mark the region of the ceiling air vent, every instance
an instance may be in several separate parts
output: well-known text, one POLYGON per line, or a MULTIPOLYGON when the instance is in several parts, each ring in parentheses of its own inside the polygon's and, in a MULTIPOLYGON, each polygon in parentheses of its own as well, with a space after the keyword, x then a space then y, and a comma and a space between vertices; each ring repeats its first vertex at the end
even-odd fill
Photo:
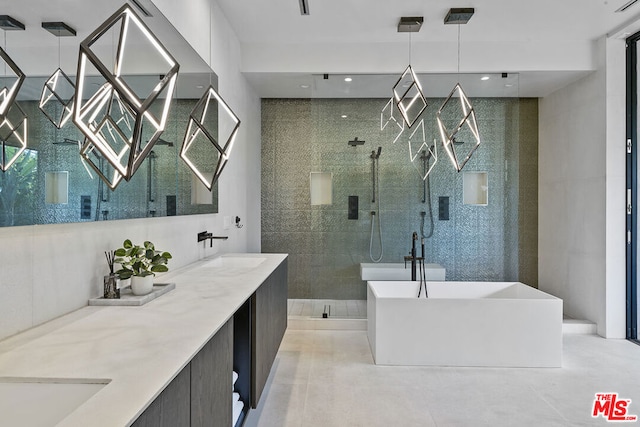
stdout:
POLYGON ((301 15, 309 15, 309 11, 308 0, 299 0, 301 15))
POLYGON ((629 8, 639 1, 640 0, 631 0, 629 1, 616 10, 614 11, 617 13, 626 11, 629 8))

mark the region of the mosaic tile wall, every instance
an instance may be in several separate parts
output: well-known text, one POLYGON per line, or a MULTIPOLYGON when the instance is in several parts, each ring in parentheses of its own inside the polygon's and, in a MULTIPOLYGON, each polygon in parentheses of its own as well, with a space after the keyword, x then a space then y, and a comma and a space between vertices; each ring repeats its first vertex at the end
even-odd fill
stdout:
MULTIPOLYGON (((414 231, 421 233, 421 212, 426 212, 425 235, 430 231, 429 202, 423 202, 423 182, 409 160, 408 137, 406 130, 396 144, 390 126, 380 132, 380 113, 387 100, 365 99, 264 99, 262 105, 262 252, 289 252, 289 298, 366 299, 366 287, 359 277, 359 263, 370 262, 371 211, 377 209, 377 203, 372 203, 372 151, 382 148, 379 160, 379 194, 384 252, 382 262, 401 262, 411 247, 411 236, 414 231), (310 206, 309 172, 331 172, 333 176, 333 205, 310 206), (348 220, 348 196, 359 196, 358 220, 348 220), (347 144, 356 137, 366 143, 355 147, 347 144)), ((473 99, 483 143, 460 174, 454 171, 444 150, 439 149, 439 159, 430 177, 430 187, 434 234, 426 240, 426 261, 445 266, 447 280, 516 280, 525 272, 530 285, 537 286, 536 253, 530 242, 537 241, 537 227, 532 214, 537 208, 537 156, 523 158, 537 152, 537 100, 504 99, 473 99), (466 205, 462 203, 462 173, 485 170, 488 174, 488 206, 466 205), (450 198, 450 220, 438 220, 438 199, 441 195, 450 198)), ((437 137, 435 114, 443 99, 429 99, 430 107, 423 113, 427 140, 437 137)), ((380 250, 375 233, 373 255, 377 256, 380 250)))
MULTIPOLYGON (((217 212, 217 186, 214 187, 213 204, 191 204, 192 172, 178 156, 190 113, 196 100, 180 100, 174 102, 171 115, 180 119, 170 119, 161 139, 174 145, 157 143, 153 150, 156 155, 154 167, 150 169, 150 159, 145 160, 130 182, 122 182, 114 191, 110 191, 90 168, 94 178, 90 177, 80 160, 77 144, 55 144, 53 142, 85 140, 79 131, 71 122, 58 131, 39 109, 36 101, 21 101, 20 105, 28 116, 28 148, 37 154, 37 169, 30 179, 31 184, 15 204, 13 214, 10 214, 0 198, 0 226, 40 224, 91 221, 106 219, 125 219, 167 215, 167 196, 176 196, 176 215, 217 212), (56 171, 69 171, 68 204, 55 204, 45 203, 45 173, 56 171), (91 209, 90 218, 81 218, 81 198, 84 194, 91 197, 91 209), (152 192, 154 197, 149 197, 148 176, 152 176, 152 192)), ((10 170, 6 176, 0 173, 0 191, 8 184, 10 170)))

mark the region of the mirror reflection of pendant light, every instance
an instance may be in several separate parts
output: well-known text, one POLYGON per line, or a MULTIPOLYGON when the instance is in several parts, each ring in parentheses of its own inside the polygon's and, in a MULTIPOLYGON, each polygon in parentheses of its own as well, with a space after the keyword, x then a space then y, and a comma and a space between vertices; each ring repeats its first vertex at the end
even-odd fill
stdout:
POLYGON ((179 65, 162 44, 129 5, 125 4, 84 40, 80 43, 73 122, 87 138, 81 153, 92 164, 91 157, 97 154, 114 168, 113 178, 107 182, 112 190, 120 179, 130 180, 151 150, 165 128, 177 78, 179 65), (131 46, 147 45, 146 55, 154 56, 153 63, 162 63, 161 78, 149 93, 139 97, 125 79, 130 67, 131 58, 136 58, 135 52, 130 52, 131 46), (113 69, 104 63, 93 48, 100 44, 99 40, 109 31, 118 35, 117 48, 113 58, 113 69), (93 87, 88 81, 95 70, 106 82, 91 94, 93 87), (143 130, 152 134, 149 138, 143 138, 143 130), (130 125, 123 127, 123 122, 130 125))
POLYGON ((4 31, 4 48, 0 46, 0 58, 3 64, 3 82, 0 88, 0 119, 3 119, 11 107, 15 100, 19 90, 23 83, 26 76, 11 58, 6 51, 6 31, 25 30, 24 24, 7 15, 0 15, 0 26, 4 31))
MULTIPOLYGON (((210 75, 210 84, 206 91, 190 113, 188 124, 180 152, 180 156, 196 176, 206 187, 210 192, 220 176, 230 157, 241 121, 218 93, 211 83, 211 73, 210 75), (222 145, 217 141, 226 141, 222 145)), ((213 12, 210 8, 209 49, 209 68, 212 69, 211 49, 212 29, 211 22, 213 12)))
MULTIPOLYGON (((83 144, 80 140, 76 140, 68 138, 64 138, 63 140, 57 140, 53 142, 53 145, 64 146, 73 146, 78 148, 78 152, 82 150, 83 144)), ((94 177, 90 170, 84 157, 80 156, 79 155, 81 163, 86 171, 90 178, 90 179, 94 179, 94 177)))
MULTIPOLYGON (((460 172, 476 150, 481 142, 476 119, 475 111, 461 85, 457 83, 436 114, 438 127, 443 145, 455 169, 460 172), (461 148, 463 143, 471 144, 471 148, 461 160, 453 144, 458 144, 461 148), (464 141, 468 137, 473 141, 464 141)), ((474 8, 451 8, 445 19, 444 24, 458 24, 458 46, 457 71, 460 72, 460 25, 468 22, 474 12, 474 8)))
POLYGON ((188 125, 180 152, 180 156, 202 183, 206 186, 208 190, 212 190, 214 184, 220 176, 230 157, 240 124, 240 120, 211 85, 196 105, 190 115, 188 125), (215 164, 213 173, 196 165, 198 158, 191 154, 205 150, 210 153, 212 149, 201 146, 210 144, 217 152, 217 158, 208 159, 215 164), (216 122, 218 118, 227 123, 224 127, 218 126, 218 134, 224 134, 224 138, 216 138, 215 133, 216 129, 207 123, 216 122), (218 139, 226 141, 222 147, 217 141, 218 139), (211 117, 215 115, 220 117, 211 117))
POLYGON ((25 150, 27 146, 28 136, 28 121, 26 113, 22 109, 16 101, 10 105, 9 109, 0 120, 0 170, 7 171, 11 166, 25 150))
POLYGON ((386 129, 389 124, 393 125, 389 127, 395 134, 395 138, 394 136, 393 143, 395 143, 399 139, 403 132, 405 128, 405 123, 404 119, 398 120, 395 116, 395 114, 398 110, 394 102, 394 98, 392 96, 382 109, 380 117, 380 130, 382 131, 386 129))
POLYGON ((61 68, 61 37, 74 37, 76 34, 75 30, 63 22, 42 22, 42 27, 58 38, 58 67, 45 83, 42 92, 39 105, 40 109, 54 126, 59 129, 63 127, 72 116, 73 110, 75 90, 75 85, 67 75, 61 68))
POLYGON ((430 146, 427 141, 424 125, 424 119, 422 119, 414 129, 409 138, 409 154, 410 160, 419 173, 422 180, 426 180, 432 171, 438 160, 437 153, 436 143, 430 146), (425 163, 425 159, 434 161, 428 163, 428 167, 423 167, 423 163, 425 163), (418 158, 422 162, 417 162, 418 158))
POLYGON ((93 169, 103 182, 107 185, 109 189, 114 190, 122 180, 123 177, 91 142, 85 136, 85 140, 80 151, 82 159, 86 161, 85 165, 88 164, 93 169))
POLYGON ((405 122, 410 129, 426 108, 428 104, 421 85, 411 65, 411 32, 419 32, 423 21, 423 17, 402 17, 398 25, 398 32, 409 32, 409 64, 399 79, 393 87, 393 99, 405 122))

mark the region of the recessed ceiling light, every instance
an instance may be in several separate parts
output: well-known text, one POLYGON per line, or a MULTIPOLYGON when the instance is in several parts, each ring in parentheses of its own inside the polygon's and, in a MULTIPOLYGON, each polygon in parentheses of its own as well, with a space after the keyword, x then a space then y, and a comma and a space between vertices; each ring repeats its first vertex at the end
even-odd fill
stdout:
POLYGON ((304 89, 308 89, 310 86, 311 85, 305 84, 301 84, 300 87, 304 89))
POLYGON ((483 81, 486 81, 490 79, 490 76, 485 76, 481 77, 482 82, 483 81))
POLYGON ((205 87, 202 85, 197 85, 196 88, 198 89, 202 89, 205 87))
POLYGON ((512 84, 505 84, 504 86, 508 88, 512 87, 514 85, 512 84))
POLYGON ((352 80, 352 78, 350 77, 345 77, 344 80, 346 82, 351 82, 352 80))
POLYGON ((342 119, 349 117, 345 114, 344 114, 340 116, 342 117, 340 118, 344 118, 342 119))

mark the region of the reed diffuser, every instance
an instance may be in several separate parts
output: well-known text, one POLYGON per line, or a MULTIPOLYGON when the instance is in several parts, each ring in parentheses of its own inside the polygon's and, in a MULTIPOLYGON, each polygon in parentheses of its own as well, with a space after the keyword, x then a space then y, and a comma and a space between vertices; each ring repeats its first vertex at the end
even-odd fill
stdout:
POLYGON ((109 269, 109 275, 104 277, 104 290, 103 297, 106 299, 120 299, 120 291, 117 287, 117 277, 114 271, 115 251, 105 251, 105 255, 109 269))

